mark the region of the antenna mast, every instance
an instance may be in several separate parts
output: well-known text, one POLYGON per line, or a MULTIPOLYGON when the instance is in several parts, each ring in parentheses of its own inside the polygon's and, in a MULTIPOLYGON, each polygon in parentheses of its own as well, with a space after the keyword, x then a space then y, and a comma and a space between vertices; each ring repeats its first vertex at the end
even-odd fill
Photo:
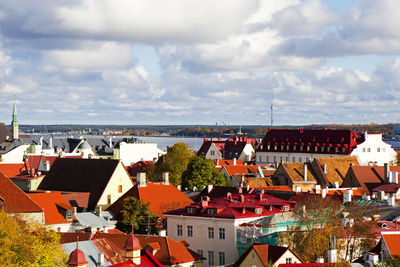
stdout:
POLYGON ((272 91, 271 106, 270 105, 271 115, 271 128, 273 125, 273 111, 274 107, 273 103, 274 97, 273 91, 272 91))

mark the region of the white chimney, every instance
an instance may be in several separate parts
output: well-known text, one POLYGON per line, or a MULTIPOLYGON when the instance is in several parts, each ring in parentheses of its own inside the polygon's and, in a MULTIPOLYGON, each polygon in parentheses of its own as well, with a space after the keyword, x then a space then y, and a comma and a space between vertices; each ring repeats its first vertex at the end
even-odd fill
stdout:
POLYGON ((316 261, 316 263, 324 263, 324 258, 322 257, 318 257, 316 261))
POLYGON ((326 175, 327 173, 327 168, 326 164, 323 164, 323 170, 326 175))
POLYGON ((308 164, 304 163, 304 181, 307 181, 307 174, 308 170, 307 165, 308 164))
POLYGON ((167 236, 166 231, 167 230, 160 230, 159 232, 159 236, 164 237, 166 237, 167 236))
POLYGON ((209 185, 207 185, 207 191, 209 194, 212 190, 213 189, 213 185, 211 184, 209 185))
POLYGON ((324 187, 321 191, 321 196, 323 200, 326 196, 327 194, 327 189, 325 188, 324 187))
POLYGON ((388 199, 388 206, 394 206, 395 204, 395 198, 392 194, 388 199))
POLYGON ((235 167, 236 163, 236 158, 233 158, 232 162, 234 163, 232 163, 235 167))
POLYGON ((396 183, 397 185, 398 181, 398 173, 396 172, 389 172, 389 181, 387 182, 392 183, 396 183))
POLYGON ((110 136, 109 139, 109 147, 112 148, 113 146, 112 140, 112 136, 110 136))
POLYGON ((146 173, 137 173, 137 181, 138 187, 146 187, 146 173))
POLYGON ((50 161, 46 161, 46 163, 45 170, 48 171, 50 170, 50 161))
POLYGON ((337 260, 337 250, 335 249, 332 249, 328 250, 328 262, 331 263, 335 263, 337 260))
POLYGON ((162 175, 164 185, 168 185, 170 184, 169 181, 169 173, 167 172, 163 172, 162 175))
POLYGON ((96 216, 101 217, 102 213, 102 207, 100 206, 96 206, 95 208, 95 212, 96 216))
POLYGON ((343 203, 351 202, 352 198, 352 189, 347 189, 346 193, 343 194, 343 203))
POLYGON ((295 192, 301 192, 302 190, 302 188, 300 186, 296 186, 295 188, 295 192))
POLYGON ((101 266, 105 264, 104 254, 102 253, 98 253, 98 266, 101 266))
POLYGON ((53 146, 53 140, 51 136, 49 139, 49 147, 52 148, 53 146))
POLYGON ((336 180, 334 183, 334 187, 337 188, 339 188, 339 184, 336 180))
POLYGON ((108 233, 108 227, 107 226, 103 226, 103 231, 104 233, 108 233))

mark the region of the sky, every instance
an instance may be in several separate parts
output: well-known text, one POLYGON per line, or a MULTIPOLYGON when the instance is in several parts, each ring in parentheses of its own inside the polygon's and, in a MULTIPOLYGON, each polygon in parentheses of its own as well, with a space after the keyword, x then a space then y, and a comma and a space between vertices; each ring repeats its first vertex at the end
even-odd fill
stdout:
POLYGON ((17 104, 20 124, 201 124, 212 125, 219 122, 226 122, 235 125, 270 125, 270 104, 274 104, 274 125, 296 125, 338 123, 346 124, 399 122, 400 80, 400 1, 396 0, 217 0, 112 0, 35 0, 1 0, 0 6, 0 121, 10 124, 13 101, 17 104))

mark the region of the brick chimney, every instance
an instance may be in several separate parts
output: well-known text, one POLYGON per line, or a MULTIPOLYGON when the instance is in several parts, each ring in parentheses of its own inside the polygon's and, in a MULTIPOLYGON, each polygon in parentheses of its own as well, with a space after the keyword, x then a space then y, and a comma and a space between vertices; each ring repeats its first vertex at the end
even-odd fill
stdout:
POLYGON ((307 174, 308 170, 307 163, 304 163, 304 176, 303 174, 304 178, 304 181, 307 181, 307 174))

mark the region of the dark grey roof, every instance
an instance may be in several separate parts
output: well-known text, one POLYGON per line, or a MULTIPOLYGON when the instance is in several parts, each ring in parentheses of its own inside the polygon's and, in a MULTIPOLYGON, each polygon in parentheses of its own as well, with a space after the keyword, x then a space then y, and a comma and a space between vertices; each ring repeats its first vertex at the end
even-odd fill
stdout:
POLYGON ((119 162, 118 160, 104 159, 86 159, 64 158, 57 158, 54 162, 48 174, 43 179, 38 189, 59 191, 82 192, 90 192, 88 207, 89 210, 94 210, 95 207, 114 172, 119 162))
POLYGON ((11 138, 11 134, 9 130, 5 124, 4 123, 0 123, 0 143, 2 143, 8 138, 6 137, 11 138))
MULTIPOLYGON (((29 138, 20 138, 22 139, 7 140, 1 143, 0 146, 0 155, 5 154, 14 149, 22 145, 30 144, 31 143, 31 139, 29 138)), ((22 162, 22 159, 21 160, 22 162)))
MULTIPOLYGON (((87 240, 89 241, 80 241, 78 245, 80 250, 84 252, 86 260, 88 263, 87 267, 94 267, 99 266, 98 263, 98 254, 101 253, 99 249, 95 246, 91 240, 87 240)), ((70 242, 72 243, 67 243, 60 245, 62 246, 64 251, 69 255, 73 251, 76 249, 76 242, 70 242)), ((104 259, 105 264, 100 266, 107 266, 111 265, 108 261, 104 259)))
MULTIPOLYGON (((44 149, 51 149, 50 142, 51 144, 52 142, 52 147, 56 149, 59 148, 66 153, 72 153, 82 141, 81 139, 71 138, 51 138, 51 143, 50 138, 43 138, 42 141, 42 145, 44 149)), ((36 139, 32 140, 32 144, 39 145, 41 141, 40 142, 40 137, 36 139)))

